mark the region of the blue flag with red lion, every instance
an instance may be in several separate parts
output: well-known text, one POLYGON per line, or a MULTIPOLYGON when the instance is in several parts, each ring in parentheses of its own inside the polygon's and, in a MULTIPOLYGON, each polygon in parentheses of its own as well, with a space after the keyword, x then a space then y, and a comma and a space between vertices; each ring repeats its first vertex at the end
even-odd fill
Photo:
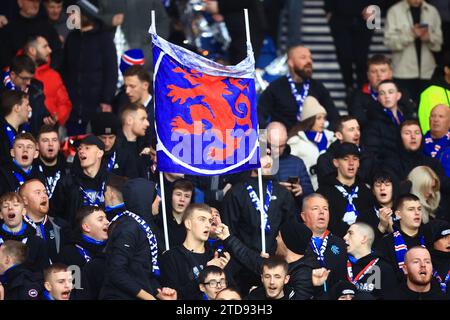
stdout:
POLYGON ((254 77, 254 60, 250 44, 248 46, 248 57, 236 66, 224 66, 183 48, 170 43, 153 33, 152 37, 153 47, 154 76, 155 125, 158 144, 157 149, 158 169, 162 172, 169 172, 202 175, 214 175, 260 168, 255 84, 254 77))

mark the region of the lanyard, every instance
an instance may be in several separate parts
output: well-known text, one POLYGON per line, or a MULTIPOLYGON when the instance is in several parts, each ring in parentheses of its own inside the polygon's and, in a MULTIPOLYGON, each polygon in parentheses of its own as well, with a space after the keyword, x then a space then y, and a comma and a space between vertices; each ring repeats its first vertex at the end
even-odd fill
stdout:
POLYGON ((37 231, 37 236, 40 236, 45 242, 46 240, 46 236, 44 224, 47 222, 48 216, 46 215, 43 221, 37 225, 34 221, 33 221, 26 215, 25 214, 24 219, 25 221, 37 231))
POLYGON ((360 272, 354 279, 353 276, 352 264, 348 259, 347 262, 347 279, 352 283, 355 285, 359 282, 358 281, 366 275, 378 261, 379 259, 380 258, 376 258, 369 262, 360 272))
POLYGON ((298 107, 297 118, 298 121, 302 121, 301 116, 304 101, 307 96, 309 92, 310 86, 310 81, 308 80, 304 81, 302 90, 301 94, 299 94, 294 82, 290 74, 287 74, 286 76, 290 85, 291 89, 291 91, 296 101, 298 107))
MULTIPOLYGON (((268 181, 267 186, 265 198, 265 202, 262 210, 263 210, 264 219, 263 223, 265 224, 265 230, 266 232, 270 232, 270 225, 268 217, 268 211, 272 194, 272 191, 273 185, 272 181, 268 181)), ((259 210, 260 206, 260 202, 257 194, 253 188, 250 184, 247 184, 246 189, 249 195, 254 208, 256 209, 259 214, 259 210)))
POLYGON ((316 244, 312 238, 310 241, 310 243, 313 251, 317 256, 317 260, 318 260, 321 267, 325 267, 325 259, 324 255, 327 245, 328 239, 330 232, 329 230, 326 230, 322 237, 322 244, 320 248, 320 251, 317 247, 316 244))

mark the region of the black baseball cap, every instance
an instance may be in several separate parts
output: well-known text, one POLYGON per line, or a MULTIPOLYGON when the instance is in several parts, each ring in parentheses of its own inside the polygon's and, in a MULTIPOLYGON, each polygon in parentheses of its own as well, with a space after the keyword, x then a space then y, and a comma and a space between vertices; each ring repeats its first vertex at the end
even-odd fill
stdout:
POLYGON ((93 145, 97 146, 100 150, 104 151, 105 150, 105 146, 104 143, 96 136, 91 134, 80 140, 77 146, 79 146, 82 144, 89 145, 93 145))
POLYGON ((349 155, 354 155, 358 157, 358 159, 361 155, 360 151, 357 145, 352 143, 346 142, 342 142, 344 143, 339 144, 336 149, 334 153, 334 158, 336 159, 343 158, 349 155))

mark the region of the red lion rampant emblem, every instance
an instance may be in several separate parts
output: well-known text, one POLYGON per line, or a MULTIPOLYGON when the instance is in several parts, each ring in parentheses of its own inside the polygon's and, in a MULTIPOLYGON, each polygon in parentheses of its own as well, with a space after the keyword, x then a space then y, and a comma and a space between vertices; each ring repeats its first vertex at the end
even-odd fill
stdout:
POLYGON ((244 135, 247 135, 253 127, 251 121, 250 102, 248 97, 243 93, 248 87, 240 83, 241 79, 213 76, 207 75, 194 70, 189 72, 178 66, 171 70, 176 73, 181 73, 186 80, 193 86, 189 88, 185 88, 172 84, 166 86, 171 91, 166 95, 172 99, 172 103, 177 101, 181 105, 186 104, 188 99, 192 99, 202 97, 201 103, 196 103, 189 105, 189 114, 192 119, 192 123, 188 123, 182 116, 177 116, 171 121, 172 132, 177 132, 181 134, 192 134, 199 135, 206 132, 205 122, 211 124, 211 129, 215 136, 222 144, 222 148, 211 146, 207 152, 208 158, 219 161, 223 161, 227 158, 233 155, 235 151, 239 148, 244 135), (239 96, 234 100, 233 98, 234 105, 230 105, 229 101, 225 97, 233 94, 231 85, 239 90, 239 96), (233 136, 233 129, 237 126, 246 127, 245 133, 240 136, 233 136))

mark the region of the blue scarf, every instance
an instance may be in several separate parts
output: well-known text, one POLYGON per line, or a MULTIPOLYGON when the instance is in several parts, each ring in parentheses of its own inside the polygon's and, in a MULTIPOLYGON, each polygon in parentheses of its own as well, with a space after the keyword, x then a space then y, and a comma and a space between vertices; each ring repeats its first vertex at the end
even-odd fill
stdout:
POLYGON ((21 228, 18 232, 14 232, 12 231, 7 227, 5 223, 2 225, 2 229, 6 232, 14 236, 22 236, 25 231, 27 226, 25 222, 24 224, 22 221, 22 225, 21 228))
POLYGON ((17 90, 16 86, 14 84, 11 79, 10 74, 10 69, 8 68, 3 74, 3 83, 5 87, 9 90, 17 90))
POLYGON ((356 220, 359 215, 359 213, 353 203, 353 199, 358 198, 358 195, 359 187, 357 186, 352 189, 351 193, 348 193, 343 186, 339 185, 335 185, 336 189, 341 193, 343 197, 347 200, 346 211, 342 219, 342 221, 346 222, 349 226, 350 225, 356 222, 356 220))
POLYGON ((318 149, 320 154, 324 153, 327 149, 327 147, 328 141, 324 132, 308 131, 310 130, 306 131, 305 130, 305 134, 308 139, 309 140, 314 143, 315 143, 318 149))
POLYGON ((399 119, 397 122, 397 120, 394 116, 393 112, 390 110, 386 108, 384 108, 384 111, 394 123, 395 124, 398 126, 404 122, 405 120, 403 115, 398 109, 397 112, 397 118, 399 119))
POLYGON ((432 157, 433 158, 440 159, 441 157, 442 151, 450 147, 450 131, 449 129, 448 133, 441 138, 439 139, 433 139, 429 130, 424 137, 424 154, 432 157))
MULTIPOLYGON (((404 258, 408 250, 408 248, 402 235, 400 231, 395 226, 393 227, 394 231, 393 235, 394 239, 394 248, 398 265, 398 267, 402 270, 403 270, 404 260, 404 258)), ((420 245, 424 247, 425 243, 423 235, 421 236, 420 237, 420 245)))
POLYGON ((308 95, 310 87, 310 81, 308 80, 304 81, 302 90, 301 94, 299 94, 294 82, 290 74, 287 74, 286 76, 291 88, 292 95, 293 95, 296 101, 298 108, 297 116, 296 117, 299 122, 302 121, 301 116, 303 105, 305 99, 308 95))

